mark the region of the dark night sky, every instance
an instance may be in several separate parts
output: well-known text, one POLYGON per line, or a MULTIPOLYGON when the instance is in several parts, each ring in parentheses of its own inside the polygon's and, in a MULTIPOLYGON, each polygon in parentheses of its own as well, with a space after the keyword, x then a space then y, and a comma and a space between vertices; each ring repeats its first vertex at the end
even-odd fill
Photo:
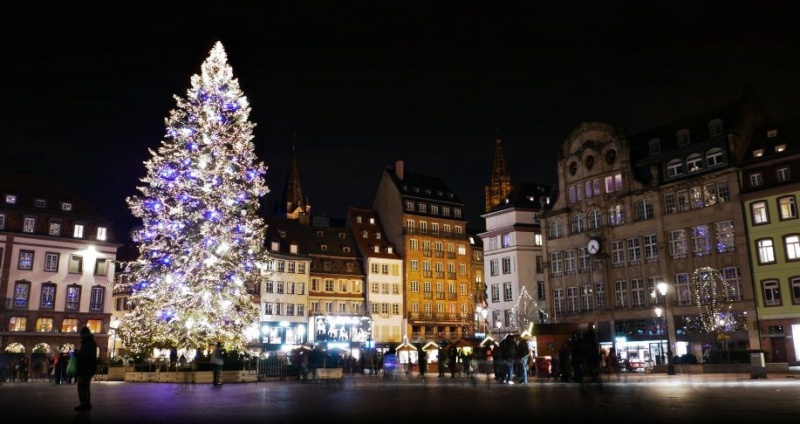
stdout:
POLYGON ((501 136, 512 180, 556 184, 555 153, 567 134, 582 121, 605 121, 633 133, 736 101, 745 84, 753 84, 773 121, 800 114, 800 14, 793 1, 728 2, 702 6, 700 2, 611 4, 547 6, 542 2, 457 2, 446 8, 442 3, 338 2, 267 1, 246 7, 230 2, 191 2, 179 7, 142 7, 136 2, 74 2, 51 9, 31 2, 33 9, 5 15, 0 73, 2 163, 7 169, 60 179, 113 221, 119 239, 136 223, 123 200, 135 192, 149 148, 158 148, 164 133, 164 119, 175 105, 173 94, 183 96, 216 40, 222 41, 235 75, 251 104, 257 154, 268 165, 269 207, 281 196, 292 139, 297 147, 302 186, 316 213, 343 218, 348 206, 370 207, 383 168, 402 158, 408 170, 441 176, 465 202, 470 226, 482 228, 483 186, 489 182, 495 136, 501 136))

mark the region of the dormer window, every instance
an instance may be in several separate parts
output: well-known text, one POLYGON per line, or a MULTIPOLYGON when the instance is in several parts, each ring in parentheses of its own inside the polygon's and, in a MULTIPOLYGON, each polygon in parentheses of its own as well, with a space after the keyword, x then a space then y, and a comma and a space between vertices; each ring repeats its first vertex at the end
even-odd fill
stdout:
POLYGON ((392 254, 393 252, 393 247, 389 246, 387 248, 387 253, 392 254))
POLYGON ((339 234, 338 232, 338 236, 340 239, 344 239, 346 238, 346 234, 344 232, 340 232, 339 234))
POLYGON ((290 244, 289 252, 296 255, 298 252, 298 244, 294 243, 290 244))
POLYGON ((370 224, 374 225, 375 223, 375 218, 373 217, 372 216, 369 220, 369 224, 370 224))
POLYGON ((443 196, 443 192, 439 190, 439 191, 436 192, 436 194, 438 197, 442 197, 443 196))
POLYGON ((271 244, 271 250, 274 251, 278 251, 279 249, 279 242, 277 241, 272 241, 271 244))
POLYGON ((16 204, 17 202, 17 196, 13 194, 7 194, 5 197, 5 202, 8 204, 16 204))
POLYGON ((318 237, 322 237, 324 234, 325 233, 321 230, 317 230, 316 232, 316 236, 318 237))
POLYGON ((785 144, 775 145, 775 152, 778 153, 783 152, 786 150, 786 146, 785 144))
POLYGON ((753 157, 757 158, 762 157, 764 153, 763 149, 757 149, 753 151, 753 157))
POLYGON ((649 151, 650 155, 655 155, 660 154, 661 150, 660 146, 661 142, 659 138, 654 138, 648 141, 649 151))
POLYGON ((343 252, 350 252, 350 247, 348 246, 343 246, 342 248, 343 252))
POLYGON ((368 238, 368 231, 366 230, 362 230, 361 232, 362 238, 368 238))
POLYGON ((419 187, 415 187, 411 190, 413 190, 413 192, 418 193, 420 192, 420 188, 419 187))
POLYGON ((708 123, 709 131, 709 133, 712 138, 714 137, 721 136, 723 133, 723 124, 721 119, 714 119, 708 123))
POLYGON ((62 211, 71 211, 73 206, 72 203, 68 202, 63 202, 62 201, 61 206, 62 211))
POLYGON ((356 216, 356 221, 357 223, 361 223, 362 221, 362 217, 360 216, 356 216))
POLYGON ((327 245, 325 244, 324 244, 320 245, 321 252, 322 251, 327 251, 327 245))
POLYGON ((777 137, 778 133, 778 129, 774 129, 772 130, 767 131, 767 138, 772 138, 777 137))
POLYGON ((433 194, 432 193, 431 189, 426 189, 424 190, 425 194, 429 195, 433 194))
POLYGON ((689 144, 690 144, 690 131, 686 129, 682 130, 680 130, 676 135, 677 141, 679 146, 685 146, 689 144))
POLYGON ((101 241, 105 241, 107 238, 107 229, 106 227, 98 226, 97 229, 97 240, 101 241))
POLYGON ((41 198, 37 198, 35 199, 34 200, 34 206, 38 208, 46 208, 47 204, 47 203, 46 199, 41 198))
POLYGON ((377 245, 373 247, 374 254, 375 253, 380 253, 380 246, 377 245))
POLYGON ((376 232, 375 234, 375 238, 377 239, 381 239, 382 237, 381 238, 381 234, 380 232, 376 232))

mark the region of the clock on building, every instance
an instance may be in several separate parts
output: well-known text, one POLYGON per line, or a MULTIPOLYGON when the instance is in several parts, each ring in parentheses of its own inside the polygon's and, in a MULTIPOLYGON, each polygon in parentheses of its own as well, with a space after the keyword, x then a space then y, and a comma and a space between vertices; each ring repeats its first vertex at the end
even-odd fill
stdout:
POLYGON ((591 254, 595 254, 599 252, 600 248, 600 244, 598 240, 593 238, 588 241, 587 246, 587 251, 591 254))

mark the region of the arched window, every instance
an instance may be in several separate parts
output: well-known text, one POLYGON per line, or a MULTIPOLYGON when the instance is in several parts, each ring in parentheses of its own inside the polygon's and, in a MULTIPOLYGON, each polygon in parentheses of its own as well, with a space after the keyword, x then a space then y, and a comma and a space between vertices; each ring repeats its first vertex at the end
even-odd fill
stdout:
POLYGON ((667 177, 674 177, 679 175, 683 173, 683 163, 681 159, 673 159, 667 163, 667 177))
POLYGON ((616 205, 608 209, 608 224, 611 226, 616 226, 624 224, 624 214, 623 209, 621 205, 616 205))
POLYGON ((560 225, 560 221, 556 218, 557 219, 553 219, 548 222, 548 238, 553 239, 555 239, 561 237, 560 225))
POLYGON ((717 166, 722 164, 724 158, 722 149, 718 148, 713 148, 706 152, 706 165, 709 167, 717 166))
POLYGON ((584 217, 583 213, 579 213, 574 214, 571 218, 570 225, 572 234, 576 234, 580 233, 584 231, 584 217))
POLYGON ((702 166, 703 162, 703 157, 699 154, 695 153, 687 157, 686 162, 687 172, 695 172, 700 170, 702 166))
POLYGON ((588 217, 587 221, 589 229, 598 229, 601 224, 601 213, 599 209, 593 209, 588 213, 588 217))

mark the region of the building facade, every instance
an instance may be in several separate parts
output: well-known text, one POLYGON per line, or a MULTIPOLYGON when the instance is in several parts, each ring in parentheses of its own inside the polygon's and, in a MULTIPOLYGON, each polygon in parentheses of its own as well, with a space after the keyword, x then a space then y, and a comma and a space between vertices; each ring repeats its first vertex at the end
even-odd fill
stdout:
POLYGON ((266 249, 266 259, 262 270, 263 280, 254 299, 260 306, 259 342, 263 351, 288 351, 308 342, 310 327, 308 309, 309 297, 311 258, 302 242, 305 237, 301 222, 297 219, 274 217, 266 217, 267 231, 265 239, 266 249))
POLYGON ((742 199, 748 238, 748 246, 757 310, 757 327, 760 334, 760 349, 767 352, 769 362, 786 362, 791 366, 800 365, 800 220, 798 216, 797 200, 800 192, 800 119, 794 119, 766 126, 754 136, 742 166, 742 199))
POLYGON ((403 336, 415 344, 430 341, 453 340, 464 337, 471 337, 474 330, 474 291, 472 266, 472 254, 466 230, 467 222, 463 214, 464 204, 440 178, 406 171, 402 161, 397 161, 394 167, 384 169, 372 206, 383 224, 387 237, 403 259, 404 280, 404 315, 408 323, 403 336))
POLYGON ((313 217, 310 225, 300 226, 304 236, 303 243, 311 259, 310 267, 309 310, 310 341, 324 344, 328 349, 337 348, 349 351, 357 358, 359 350, 370 340, 372 327, 369 315, 366 309, 366 280, 351 231, 346 227, 344 222, 338 223, 324 217, 313 217))
POLYGON ((487 298, 480 308, 486 308, 485 327, 484 332, 493 331, 496 336, 506 333, 519 333, 528 329, 530 323, 544 323, 549 315, 549 307, 546 302, 547 294, 543 264, 543 236, 541 230, 541 216, 550 203, 552 194, 551 188, 544 185, 521 182, 489 212, 483 215, 487 230, 479 235, 483 242, 484 262, 489 266, 484 270, 487 289, 487 298))
POLYGON ((58 352, 67 352, 80 346, 80 329, 86 325, 94 333, 102 360, 107 359, 116 253, 119 245, 112 231, 111 223, 58 181, 11 173, 1 173, 0 178, 0 293, 2 299, 0 306, 0 347, 5 365, 24 356, 31 363, 30 376, 46 372, 49 359, 58 352))
POLYGON ((371 319, 372 327, 370 334, 369 347, 383 348, 397 345, 402 342, 403 330, 406 324, 403 312, 403 261, 398 255, 394 247, 386 238, 377 213, 371 210, 351 207, 348 211, 347 226, 351 231, 363 265, 363 272, 366 276, 366 289, 365 296, 367 311, 371 319))
POLYGON ((606 351, 613 347, 624 361, 663 363, 669 353, 678 356, 690 354, 700 361, 713 349, 758 348, 758 335, 753 326, 755 311, 743 217, 739 200, 738 163, 754 131, 765 120, 760 103, 746 92, 739 101, 713 111, 686 118, 630 137, 608 123, 585 122, 569 134, 558 156, 559 196, 546 216, 545 249, 548 281, 552 295, 552 318, 558 322, 578 323, 583 328, 595 328, 606 351), (666 283, 664 296, 657 290, 659 283, 666 283))

